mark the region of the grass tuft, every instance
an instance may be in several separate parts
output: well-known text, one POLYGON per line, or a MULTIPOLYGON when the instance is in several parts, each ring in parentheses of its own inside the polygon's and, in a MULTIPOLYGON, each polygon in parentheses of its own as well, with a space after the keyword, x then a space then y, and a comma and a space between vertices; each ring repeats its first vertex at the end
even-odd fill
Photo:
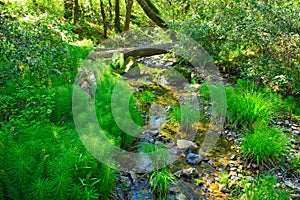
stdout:
POLYGON ((278 160, 280 155, 285 152, 285 147, 289 140, 288 139, 286 135, 279 130, 274 128, 256 127, 254 127, 254 129, 253 133, 246 133, 241 145, 241 154, 247 158, 255 161, 259 164, 264 163, 266 163, 278 160))

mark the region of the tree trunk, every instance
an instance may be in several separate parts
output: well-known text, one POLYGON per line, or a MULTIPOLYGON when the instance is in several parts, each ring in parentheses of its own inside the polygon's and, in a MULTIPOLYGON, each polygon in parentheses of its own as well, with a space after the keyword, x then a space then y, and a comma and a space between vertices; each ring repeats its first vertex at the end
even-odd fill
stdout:
POLYGON ((104 8, 103 2, 104 1, 100 0, 100 5, 101 13, 103 21, 104 31, 104 38, 107 38, 107 23, 106 16, 104 8))
POLYGON ((151 1, 152 0, 145 0, 145 1, 152 10, 158 15, 161 13, 159 11, 151 1))
POLYGON ((66 20, 70 20, 72 16, 73 4, 72 0, 64 0, 64 17, 66 20))
POLYGON ((132 10, 133 0, 127 0, 126 11, 125 27, 124 29, 125 31, 129 30, 130 22, 131 14, 132 10))
POLYGON ((77 24, 79 17, 79 5, 78 0, 75 0, 74 13, 74 25, 77 24))
POLYGON ((112 5, 111 0, 108 0, 109 6, 109 10, 110 20, 109 18, 110 22, 113 18, 112 9, 112 5))
POLYGON ((167 28, 166 24, 165 23, 158 15, 154 10, 155 9, 151 9, 151 8, 147 2, 147 1, 150 2, 150 0, 137 0, 139 4, 142 8, 148 17, 157 25, 162 28, 167 28))
POLYGON ((121 32, 120 23, 120 2, 119 0, 115 0, 115 31, 116 33, 121 32))

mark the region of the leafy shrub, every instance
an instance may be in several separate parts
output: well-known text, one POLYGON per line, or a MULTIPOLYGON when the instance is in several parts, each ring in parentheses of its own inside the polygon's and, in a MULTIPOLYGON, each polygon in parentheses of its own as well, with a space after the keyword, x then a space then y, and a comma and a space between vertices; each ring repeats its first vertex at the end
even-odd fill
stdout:
POLYGON ((280 130, 273 128, 262 127, 256 126, 258 127, 254 127, 253 133, 246 133, 244 139, 241 144, 241 154, 247 158, 255 161, 259 164, 263 163, 267 163, 278 160, 282 154, 285 150, 286 145, 289 141, 286 135, 283 134, 280 130))
POLYGON ((170 186, 171 184, 175 179, 174 175, 172 174, 168 168, 163 168, 163 169, 152 172, 151 176, 150 177, 150 182, 152 189, 153 193, 154 191, 156 195, 157 194, 160 199, 167 199, 167 197, 169 193, 170 186))
POLYGON ((23 121, 24 124, 30 124, 30 122, 35 122, 41 120, 48 120, 49 117, 53 109, 53 103, 52 96, 48 93, 46 89, 42 87, 41 88, 35 87, 32 85, 27 85, 23 83, 23 85, 18 84, 14 84, 10 86, 8 90, 4 92, 4 95, 1 95, 0 100, 1 107, 0 108, 1 113, 0 116, 0 121, 6 122, 10 121, 14 122, 15 121, 23 121))
POLYGON ((275 189, 275 186, 277 182, 275 177, 267 175, 268 176, 258 176, 254 181, 250 183, 245 186, 245 196, 247 200, 287 200, 290 198, 290 194, 285 190, 279 187, 275 189))
POLYGON ((184 33, 198 41, 208 52, 213 57, 215 61, 225 72, 229 73, 234 77, 241 77, 253 80, 261 84, 267 85, 274 90, 286 95, 289 94, 294 95, 299 94, 300 90, 299 59, 299 29, 300 25, 299 20, 299 10, 296 9, 299 5, 298 1, 274 1, 270 2, 258 1, 237 1, 233 0, 219 1, 214 1, 210 0, 203 2, 194 2, 193 6, 198 14, 189 14, 186 21, 182 21, 182 16, 178 17, 178 20, 169 24, 170 27, 184 33))

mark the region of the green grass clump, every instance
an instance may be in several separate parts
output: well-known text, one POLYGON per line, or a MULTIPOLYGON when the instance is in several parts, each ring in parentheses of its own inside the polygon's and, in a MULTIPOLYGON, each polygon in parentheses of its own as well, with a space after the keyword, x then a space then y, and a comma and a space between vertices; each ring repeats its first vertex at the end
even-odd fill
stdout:
POLYGON ((246 133, 244 139, 241 144, 241 154, 247 158, 256 161, 258 164, 271 162, 279 159, 281 154, 285 152, 285 147, 289 140, 288 139, 286 135, 279 130, 275 128, 261 127, 254 127, 253 133, 246 133))
POLYGON ((154 101, 154 96, 153 92, 149 91, 145 91, 141 93, 140 94, 140 101, 143 103, 149 103, 154 101))
POLYGON ((170 186, 171 184, 175 179, 174 175, 172 174, 168 168, 163 168, 163 169, 155 171, 151 174, 150 178, 150 182, 152 189, 153 192, 157 195, 159 199, 167 199, 167 197, 169 193, 170 186))
POLYGON ((231 87, 226 88, 227 103, 228 107, 227 112, 227 117, 228 121, 232 123, 234 126, 238 126, 246 128, 250 128, 252 125, 257 124, 267 125, 272 117, 274 116, 274 112, 276 105, 275 99, 271 99, 268 94, 260 91, 257 86, 253 83, 243 81, 239 80, 239 81, 235 88, 231 87))
POLYGON ((258 176, 255 180, 246 186, 245 187, 245 196, 247 200, 287 200, 290 198, 290 194, 285 190, 279 187, 275 189, 275 184, 277 183, 276 178, 273 176, 258 176))

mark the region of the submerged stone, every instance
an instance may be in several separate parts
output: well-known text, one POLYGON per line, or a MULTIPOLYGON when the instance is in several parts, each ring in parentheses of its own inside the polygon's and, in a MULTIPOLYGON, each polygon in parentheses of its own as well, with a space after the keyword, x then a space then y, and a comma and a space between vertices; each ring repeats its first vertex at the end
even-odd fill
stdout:
POLYGON ((187 155, 186 158, 187 163, 192 165, 196 165, 200 163, 203 159, 200 155, 194 153, 193 154, 191 150, 189 150, 187 155))

